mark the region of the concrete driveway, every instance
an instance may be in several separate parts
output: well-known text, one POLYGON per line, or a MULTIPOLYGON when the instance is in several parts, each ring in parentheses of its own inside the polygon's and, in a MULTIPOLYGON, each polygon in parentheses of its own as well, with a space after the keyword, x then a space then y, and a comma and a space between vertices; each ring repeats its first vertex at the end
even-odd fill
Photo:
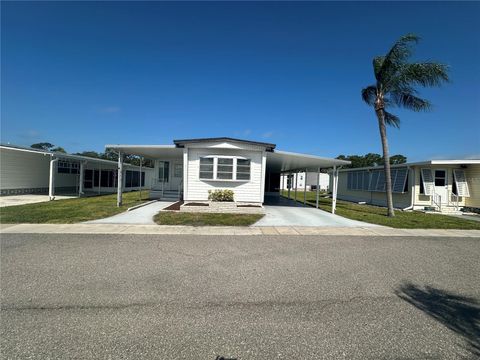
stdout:
POLYGON ((252 226, 306 226, 337 227, 378 227, 378 225, 352 220, 317 209, 309 206, 305 206, 299 202, 281 197, 275 197, 266 197, 264 206, 265 210, 265 216, 252 226))
POLYGON ((238 360, 261 359, 324 359, 328 360, 401 359, 478 359, 480 347, 480 242, 478 238, 299 236, 225 236, 143 235, 2 234, 0 252, 2 269, 0 352, 5 359, 215 359, 219 356, 238 360))
POLYGON ((140 224, 138 225, 155 224, 153 217, 161 210, 173 204, 173 202, 157 201, 152 203, 138 208, 133 210, 124 212, 110 217, 86 222, 84 223, 99 224, 140 224))

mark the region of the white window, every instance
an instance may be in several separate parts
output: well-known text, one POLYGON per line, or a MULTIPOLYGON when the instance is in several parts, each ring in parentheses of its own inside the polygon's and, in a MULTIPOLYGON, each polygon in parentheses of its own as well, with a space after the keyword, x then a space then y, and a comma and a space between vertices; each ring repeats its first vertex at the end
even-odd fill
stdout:
POLYGON ((174 177, 179 178, 183 177, 183 165, 181 164, 175 164, 174 167, 174 177))
POLYGON ((64 161, 60 160, 58 161, 57 172, 60 173, 70 173, 70 164, 68 161, 64 161))
POLYGON ((214 158, 200 158, 200 179, 213 179, 214 177, 214 158))
POLYGON ((246 181, 250 180, 251 160, 249 159, 235 157, 215 156, 208 156, 200 158, 200 168, 199 175, 200 179, 209 180, 223 180, 246 181))
POLYGON ((233 178, 233 158, 217 158, 217 165, 216 178, 219 179, 232 180, 233 178))
POLYGON ((79 170, 80 166, 79 165, 81 164, 77 163, 71 163, 71 173, 74 174, 79 174, 79 170))
POLYGON ((239 180, 250 180, 250 159, 237 159, 236 175, 236 179, 239 180))

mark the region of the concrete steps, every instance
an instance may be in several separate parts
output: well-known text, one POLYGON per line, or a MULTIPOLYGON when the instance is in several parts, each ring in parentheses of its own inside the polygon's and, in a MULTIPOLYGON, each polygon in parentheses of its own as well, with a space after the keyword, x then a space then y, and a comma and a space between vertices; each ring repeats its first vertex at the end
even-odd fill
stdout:
POLYGON ((164 190, 162 195, 162 190, 156 190, 152 189, 151 191, 150 189, 150 198, 152 199, 156 199, 164 201, 176 201, 180 200, 180 195, 179 191, 173 190, 164 190))

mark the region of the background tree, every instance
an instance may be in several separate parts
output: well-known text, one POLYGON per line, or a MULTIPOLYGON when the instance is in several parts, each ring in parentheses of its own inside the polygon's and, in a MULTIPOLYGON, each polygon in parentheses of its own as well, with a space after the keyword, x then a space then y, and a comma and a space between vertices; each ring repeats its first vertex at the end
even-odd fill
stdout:
POLYGON ((67 153, 65 149, 63 147, 57 146, 59 147, 55 147, 50 150, 54 152, 67 153))
POLYGON ((48 142, 42 142, 40 143, 36 143, 31 145, 30 147, 32 148, 39 149, 47 151, 52 151, 50 150, 56 146, 48 142))
MULTIPOLYGON (((384 165, 384 161, 383 157, 379 154, 373 153, 368 153, 364 155, 347 155, 349 156, 341 155, 337 156, 337 159, 351 161, 351 164, 344 167, 349 168, 356 168, 377 166, 384 165)), ((407 162, 407 158, 404 155, 398 154, 390 157, 390 164, 402 164, 407 162)))
POLYGON ((40 143, 36 143, 31 145, 30 147, 32 148, 39 149, 47 151, 57 152, 66 153, 66 151, 63 147, 57 146, 48 142, 42 142, 40 143))
POLYGON ((392 165, 403 164, 407 162, 407 158, 404 156, 400 154, 398 154, 390 157, 390 164, 392 165))
POLYGON ((393 46, 385 56, 378 56, 373 59, 373 67, 376 83, 365 88, 361 92, 362 98, 367 104, 373 107, 378 121, 383 153, 384 163, 388 216, 394 217, 392 194, 389 151, 387 138, 386 125, 400 127, 400 118, 385 109, 396 106, 406 108, 417 112, 430 110, 431 106, 430 102, 417 96, 418 92, 414 87, 419 86, 427 87, 438 86, 449 80, 446 65, 435 62, 407 62, 412 54, 412 46, 419 41, 419 37, 411 33, 400 38, 393 46))

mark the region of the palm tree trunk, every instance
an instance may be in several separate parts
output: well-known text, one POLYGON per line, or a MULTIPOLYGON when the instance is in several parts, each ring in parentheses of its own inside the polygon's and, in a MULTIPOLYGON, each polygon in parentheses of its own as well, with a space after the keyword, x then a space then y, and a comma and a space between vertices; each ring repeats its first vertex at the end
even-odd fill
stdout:
POLYGON ((390 161, 388 143, 386 131, 385 118, 383 108, 375 110, 377 115, 382 145, 384 161, 385 183, 385 187, 387 202, 387 206, 388 210, 387 215, 390 217, 394 217, 395 215, 393 207, 392 186, 391 181, 391 176, 390 161))

